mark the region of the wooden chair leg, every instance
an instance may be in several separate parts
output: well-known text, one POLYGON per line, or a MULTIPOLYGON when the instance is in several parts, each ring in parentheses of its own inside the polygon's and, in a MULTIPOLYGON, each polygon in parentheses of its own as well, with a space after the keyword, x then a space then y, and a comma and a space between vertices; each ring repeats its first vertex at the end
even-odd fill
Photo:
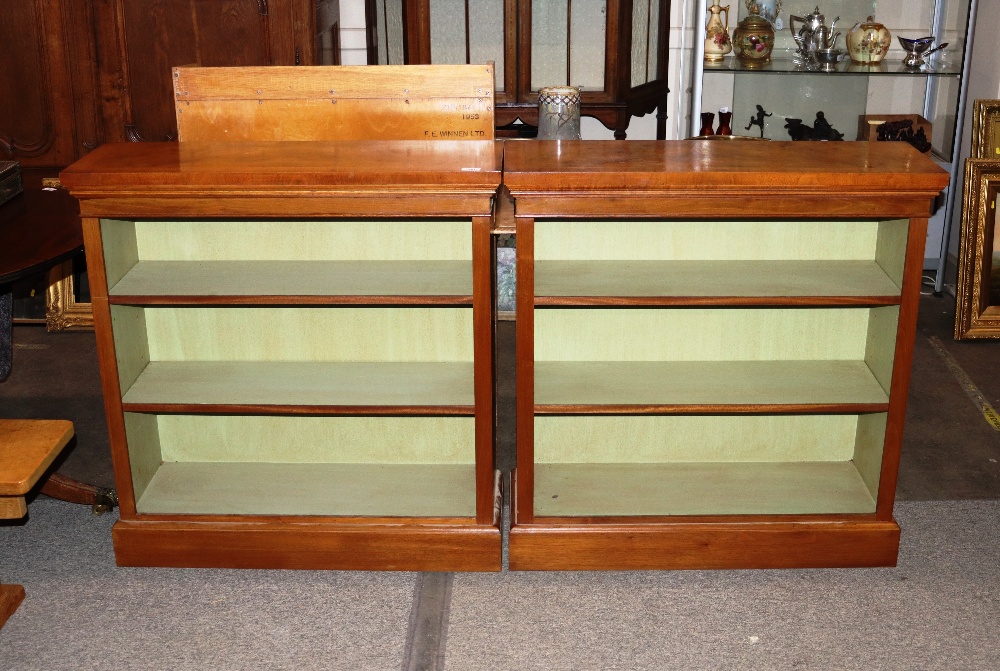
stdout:
POLYGON ((25 591, 22 585, 0 585, 0 628, 3 627, 7 620, 16 610, 25 597, 25 591))

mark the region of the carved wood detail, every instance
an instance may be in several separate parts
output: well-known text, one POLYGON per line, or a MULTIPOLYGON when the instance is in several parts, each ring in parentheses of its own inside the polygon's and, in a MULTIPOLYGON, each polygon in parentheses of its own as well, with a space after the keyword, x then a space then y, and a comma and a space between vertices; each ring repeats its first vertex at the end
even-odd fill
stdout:
POLYGON ((0 41, 5 47, 0 64, 0 158, 16 158, 25 167, 64 167, 105 142, 173 140, 177 137, 170 70, 174 65, 241 66, 316 64, 317 21, 315 0, 52 0, 21 0, 4 4, 4 14, 0 26, 0 41))
POLYGON ((56 23, 56 32, 61 33, 57 8, 53 18, 48 17, 41 1, 21 2, 4 8, 5 17, 0 28, 0 37, 10 48, 5 50, 4 64, 0 64, 1 81, 12 83, 11 88, 5 96, 7 104, 0 102, 0 123, 11 125, 33 119, 38 125, 34 138, 19 137, 18 132, 26 129, 0 128, 0 146, 11 158, 30 158, 42 156, 52 148, 56 139, 53 111, 56 105, 52 97, 53 80, 50 62, 50 50, 60 48, 61 35, 52 35, 47 21, 56 23), (18 95, 8 95, 15 90, 18 95))
POLYGON ((271 8, 268 0, 225 0, 213 3, 203 3, 196 0, 149 0, 140 6, 126 0, 116 0, 119 25, 119 51, 122 64, 125 114, 123 127, 126 139, 133 142, 172 140, 176 138, 171 75, 171 67, 185 65, 220 66, 273 65, 270 28, 271 8))

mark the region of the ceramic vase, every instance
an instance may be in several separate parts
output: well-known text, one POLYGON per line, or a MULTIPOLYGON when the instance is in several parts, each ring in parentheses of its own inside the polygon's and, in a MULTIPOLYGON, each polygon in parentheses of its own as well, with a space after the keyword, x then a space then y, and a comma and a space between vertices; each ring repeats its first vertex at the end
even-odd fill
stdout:
POLYGON ((884 25, 875 21, 870 15, 865 22, 856 24, 847 34, 847 44, 848 52, 853 62, 866 65, 872 65, 880 63, 888 52, 891 42, 891 35, 884 25))
POLYGON ((776 30, 780 30, 781 26, 777 24, 782 6, 782 0, 745 0, 745 4, 749 15, 757 15, 763 18, 773 25, 776 30))
POLYGON ((701 128, 699 132, 699 136, 709 136, 714 134, 714 113, 710 112, 701 112, 701 128))
POLYGON ((581 114, 581 97, 580 88, 564 86, 562 87, 547 87, 539 89, 539 121, 537 139, 542 140, 581 140, 580 118, 581 114))
POLYGON ((732 135, 731 122, 733 113, 723 108, 719 113, 720 124, 715 134, 722 136, 728 136, 732 135))
POLYGON ((751 15, 742 20, 734 32, 733 39, 737 56, 743 66, 751 69, 763 66, 771 61, 771 56, 774 46, 775 32, 771 24, 761 16, 751 15))
POLYGON ((718 0, 713 0, 712 5, 708 7, 709 17, 706 27, 706 36, 704 52, 704 59, 708 62, 718 62, 723 60, 724 56, 732 51, 732 45, 728 30, 729 22, 729 6, 721 7, 718 0), (725 23, 722 19, 723 11, 725 15, 725 23))

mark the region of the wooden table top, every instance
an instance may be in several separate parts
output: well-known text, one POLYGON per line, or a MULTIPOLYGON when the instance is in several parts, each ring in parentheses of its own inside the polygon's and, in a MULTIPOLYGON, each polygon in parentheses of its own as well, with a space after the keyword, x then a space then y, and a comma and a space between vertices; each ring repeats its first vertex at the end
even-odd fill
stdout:
POLYGON ((63 189, 48 191, 42 190, 42 176, 54 176, 55 170, 24 170, 23 177, 24 192, 0 206, 0 285, 32 275, 69 258, 83 249, 83 241, 78 203, 63 189))
POLYGON ((23 496, 36 484, 41 476, 74 434, 73 422, 62 420, 46 420, 0 419, 0 496, 23 496))

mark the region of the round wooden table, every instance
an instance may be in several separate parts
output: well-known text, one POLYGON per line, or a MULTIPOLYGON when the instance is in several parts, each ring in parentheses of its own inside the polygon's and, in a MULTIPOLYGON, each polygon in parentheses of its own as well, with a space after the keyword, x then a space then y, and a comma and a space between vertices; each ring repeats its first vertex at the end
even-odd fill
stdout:
MULTIPOLYGON (((83 250, 83 239, 78 203, 68 192, 61 188, 47 190, 43 186, 43 178, 57 177, 57 169, 30 169, 23 172, 23 193, 0 206, 0 382, 7 378, 12 368, 12 282, 44 271, 54 265, 64 262, 83 250)), ((118 504, 114 491, 81 482, 52 472, 44 481, 42 493, 62 500, 94 506, 95 511, 105 511, 118 504)))
POLYGON ((72 257, 84 248, 78 204, 64 189, 44 190, 42 184, 43 177, 55 177, 56 170, 44 170, 24 170, 22 178, 24 192, 0 206, 0 382, 9 375, 12 364, 12 300, 11 283, 45 270, 72 257))

